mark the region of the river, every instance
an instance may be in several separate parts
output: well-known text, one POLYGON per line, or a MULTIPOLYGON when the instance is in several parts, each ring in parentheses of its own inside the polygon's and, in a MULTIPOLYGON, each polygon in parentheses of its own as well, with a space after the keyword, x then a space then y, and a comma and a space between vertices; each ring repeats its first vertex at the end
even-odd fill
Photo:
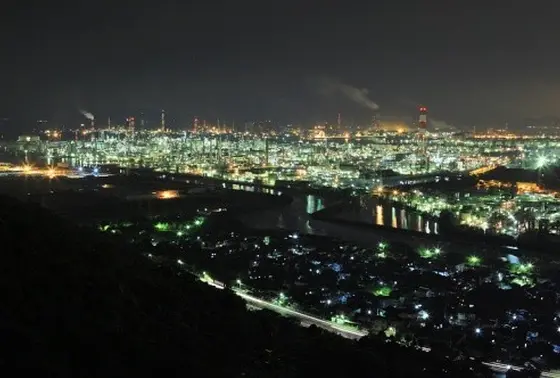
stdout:
POLYGON ((362 198, 358 206, 349 206, 335 215, 335 218, 340 219, 359 222, 376 225, 421 232, 429 234, 439 234, 439 226, 437 220, 423 215, 398 204, 375 197, 362 198))
MULTIPOLYGON (((290 205, 280 208, 267 209, 257 213, 243 214, 238 218, 248 227, 260 229, 274 229, 278 228, 292 230, 307 234, 318 235, 325 235, 330 234, 330 230, 326 230, 323 222, 314 221, 311 217, 312 214, 336 203, 336 200, 330 200, 314 195, 302 195, 294 195, 294 200, 290 205)), ((333 219, 338 219, 362 222, 362 223, 423 232, 429 234, 438 234, 438 225, 436 221, 404 208, 400 208, 393 204, 377 198, 370 198, 360 200, 360 206, 343 206, 341 210, 333 215, 333 219)))
POLYGON ((293 200, 290 205, 280 208, 264 209, 263 211, 243 214, 238 218, 248 227, 259 229, 284 229, 296 231, 307 234, 318 235, 327 235, 323 229, 312 226, 311 214, 324 208, 329 205, 328 200, 314 195, 301 195, 294 195, 293 200))

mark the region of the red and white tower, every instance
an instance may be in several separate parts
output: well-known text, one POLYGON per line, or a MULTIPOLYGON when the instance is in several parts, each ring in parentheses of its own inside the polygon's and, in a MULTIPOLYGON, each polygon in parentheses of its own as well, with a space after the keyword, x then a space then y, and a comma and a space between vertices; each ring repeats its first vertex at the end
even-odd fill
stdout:
POLYGON ((419 128, 421 133, 425 133, 427 128, 427 108, 423 106, 420 106, 419 109, 420 114, 419 117, 419 128))

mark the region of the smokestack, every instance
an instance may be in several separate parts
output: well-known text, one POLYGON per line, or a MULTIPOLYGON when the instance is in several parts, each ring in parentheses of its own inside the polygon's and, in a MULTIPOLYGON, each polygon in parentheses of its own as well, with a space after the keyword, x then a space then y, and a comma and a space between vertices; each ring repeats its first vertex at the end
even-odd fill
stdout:
POLYGON ((161 131, 165 131, 165 126, 166 128, 165 121, 165 110, 162 109, 161 112, 161 131))
POLYGON ((420 132, 424 133, 426 131, 427 127, 427 108, 423 106, 420 106, 419 109, 420 114, 419 117, 419 124, 420 132))

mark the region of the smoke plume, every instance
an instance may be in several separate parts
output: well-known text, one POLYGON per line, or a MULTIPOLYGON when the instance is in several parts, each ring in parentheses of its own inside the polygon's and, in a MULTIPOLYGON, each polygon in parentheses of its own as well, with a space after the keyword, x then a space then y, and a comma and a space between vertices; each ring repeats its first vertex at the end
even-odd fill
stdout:
POLYGON ((93 114, 84 110, 80 110, 80 113, 87 119, 93 121, 95 118, 93 114))
POLYGON ((456 127, 442 120, 432 119, 434 118, 429 118, 429 121, 432 128, 442 130, 456 130, 456 127))
POLYGON ((318 83, 318 89, 321 94, 325 95, 340 94, 358 104, 375 111, 379 109, 378 105, 368 97, 368 90, 364 88, 357 88, 343 83, 337 80, 328 78, 321 78, 318 83))

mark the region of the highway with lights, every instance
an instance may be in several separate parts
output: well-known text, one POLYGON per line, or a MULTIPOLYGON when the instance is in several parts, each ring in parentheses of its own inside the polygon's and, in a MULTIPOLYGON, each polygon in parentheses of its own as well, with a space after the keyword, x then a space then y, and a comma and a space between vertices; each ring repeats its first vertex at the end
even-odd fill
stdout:
MULTIPOLYGON (((367 331, 353 330, 346 327, 341 327, 328 321, 318 318, 284 307, 260 299, 239 291, 233 291, 239 296, 245 300, 250 305, 257 308, 272 310, 282 315, 294 317, 301 321, 301 325, 308 326, 313 324, 321 328, 350 339, 357 340, 367 335, 367 331)), ((519 366, 505 364, 497 362, 486 362, 482 363, 493 371, 499 373, 505 373, 510 370, 519 371, 523 370, 523 367, 519 366)), ((549 378, 560 378, 560 371, 543 371, 540 377, 549 378)))
MULTIPOLYGON (((519 371, 523 370, 523 367, 505 364, 497 362, 486 362, 482 364, 487 366, 495 372, 500 373, 505 373, 511 370, 515 371, 519 371)), ((543 371, 540 376, 544 378, 560 378, 560 371, 543 371)))
POLYGON ((367 335, 367 332, 354 329, 335 324, 332 322, 308 315, 292 309, 288 308, 260 299, 239 291, 233 291, 239 296, 245 300, 250 305, 257 308, 274 311, 282 315, 296 318, 301 321, 301 324, 305 326, 315 325, 319 327, 347 338, 356 340, 367 335))
MULTIPOLYGON (((349 339, 357 340, 367 335, 367 332, 340 326, 331 322, 288 308, 276 304, 250 295, 238 289, 233 289, 234 293, 246 301, 248 305, 258 309, 267 309, 278 313, 284 316, 288 316, 300 320, 303 326, 317 325, 316 326, 349 339)), ((493 371, 497 373, 505 373, 510 370, 519 371, 523 370, 523 366, 510 365, 498 362, 483 362, 484 365, 488 367, 493 371)), ((542 371, 540 377, 549 378, 560 378, 560 371, 542 371)), ((202 281, 218 289, 224 289, 223 285, 215 284, 212 280, 202 279, 202 281)))
MULTIPOLYGON (((239 289, 231 288, 233 292, 247 302, 248 305, 254 308, 271 310, 280 314, 280 315, 292 317, 300 320, 303 326, 309 326, 313 325, 337 334, 344 337, 355 340, 367 335, 367 332, 347 327, 300 312, 250 295, 239 289)), ((213 280, 205 273, 198 277, 203 282, 218 289, 224 289, 223 285, 213 280)))

